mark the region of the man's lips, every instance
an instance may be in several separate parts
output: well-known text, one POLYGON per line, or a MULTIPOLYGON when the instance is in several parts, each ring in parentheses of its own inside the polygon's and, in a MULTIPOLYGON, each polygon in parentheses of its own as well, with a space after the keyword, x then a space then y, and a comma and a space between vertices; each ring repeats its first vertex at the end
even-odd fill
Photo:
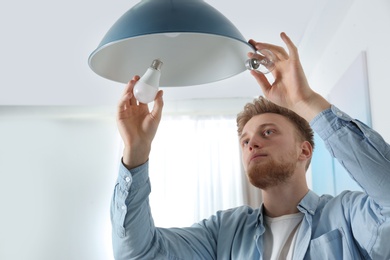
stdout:
POLYGON ((255 154, 250 157, 250 161, 258 159, 260 159, 264 158, 268 155, 264 153, 257 153, 259 154, 255 154))

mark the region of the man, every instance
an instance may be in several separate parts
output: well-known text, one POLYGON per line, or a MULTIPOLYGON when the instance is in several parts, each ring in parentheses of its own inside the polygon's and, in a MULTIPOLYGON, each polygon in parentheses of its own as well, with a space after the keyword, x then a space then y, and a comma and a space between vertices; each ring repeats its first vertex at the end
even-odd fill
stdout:
POLYGON ((309 87, 299 59, 297 49, 287 35, 282 32, 281 37, 287 46, 289 53, 280 47, 251 40, 251 44, 257 49, 269 49, 276 55, 275 68, 272 72, 275 80, 271 85, 264 75, 252 72, 267 99, 261 98, 246 106, 237 118, 244 167, 251 183, 262 190, 263 203, 258 210, 244 206, 220 212, 188 228, 161 229, 154 226, 148 203, 150 188, 148 176, 148 155, 161 117, 163 102, 161 90, 156 97, 153 109, 149 112, 147 105, 137 103, 131 92, 138 77, 130 81, 119 104, 118 113, 118 127, 125 145, 120 171, 111 206, 114 251, 116 259, 390 259, 390 248, 386 239, 390 238, 390 147, 377 133, 358 121, 341 112, 309 87), (324 140, 333 156, 335 156, 361 186, 365 192, 344 192, 336 197, 326 196, 320 197, 308 189, 305 176, 313 151, 312 131, 310 125, 324 140))

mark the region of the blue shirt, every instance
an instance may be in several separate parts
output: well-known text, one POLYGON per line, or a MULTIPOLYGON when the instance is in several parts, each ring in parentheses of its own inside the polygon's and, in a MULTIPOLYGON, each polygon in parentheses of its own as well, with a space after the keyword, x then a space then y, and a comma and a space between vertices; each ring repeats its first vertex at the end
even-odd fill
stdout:
MULTIPOLYGON (((332 106, 331 109, 325 110, 313 119, 311 126, 325 142, 330 153, 335 156, 361 186, 365 192, 346 191, 335 197, 328 195, 319 196, 310 190, 296 207, 304 214, 294 249, 293 259, 390 259, 390 147, 378 133, 332 106)), ((245 206, 219 212, 207 219, 186 228, 155 228, 148 201, 150 186, 148 174, 148 163, 145 164, 130 170, 121 165, 111 204, 111 214, 113 230, 113 244, 115 259, 244 259, 262 259, 264 226, 262 206, 256 209, 245 206)))

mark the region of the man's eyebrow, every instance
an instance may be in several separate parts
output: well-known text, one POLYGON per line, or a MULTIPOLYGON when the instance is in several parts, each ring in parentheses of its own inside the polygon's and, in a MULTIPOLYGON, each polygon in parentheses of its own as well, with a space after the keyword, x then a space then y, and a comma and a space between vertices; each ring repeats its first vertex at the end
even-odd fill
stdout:
POLYGON ((247 136, 247 133, 243 133, 243 135, 242 133, 239 139, 240 141, 247 136))

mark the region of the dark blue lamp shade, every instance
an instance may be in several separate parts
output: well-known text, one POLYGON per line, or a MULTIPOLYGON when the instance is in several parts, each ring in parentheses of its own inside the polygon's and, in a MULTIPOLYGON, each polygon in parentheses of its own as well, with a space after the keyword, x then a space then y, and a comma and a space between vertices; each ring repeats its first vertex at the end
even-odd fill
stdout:
POLYGON ((246 70, 245 63, 248 52, 253 52, 253 47, 247 43, 243 36, 231 22, 213 7, 201 0, 143 0, 129 10, 111 27, 97 48, 89 57, 89 65, 94 72, 103 77, 118 82, 127 83, 135 75, 142 75, 154 59, 160 59, 163 63, 160 85, 164 87, 198 85, 222 80, 240 73, 246 70))

